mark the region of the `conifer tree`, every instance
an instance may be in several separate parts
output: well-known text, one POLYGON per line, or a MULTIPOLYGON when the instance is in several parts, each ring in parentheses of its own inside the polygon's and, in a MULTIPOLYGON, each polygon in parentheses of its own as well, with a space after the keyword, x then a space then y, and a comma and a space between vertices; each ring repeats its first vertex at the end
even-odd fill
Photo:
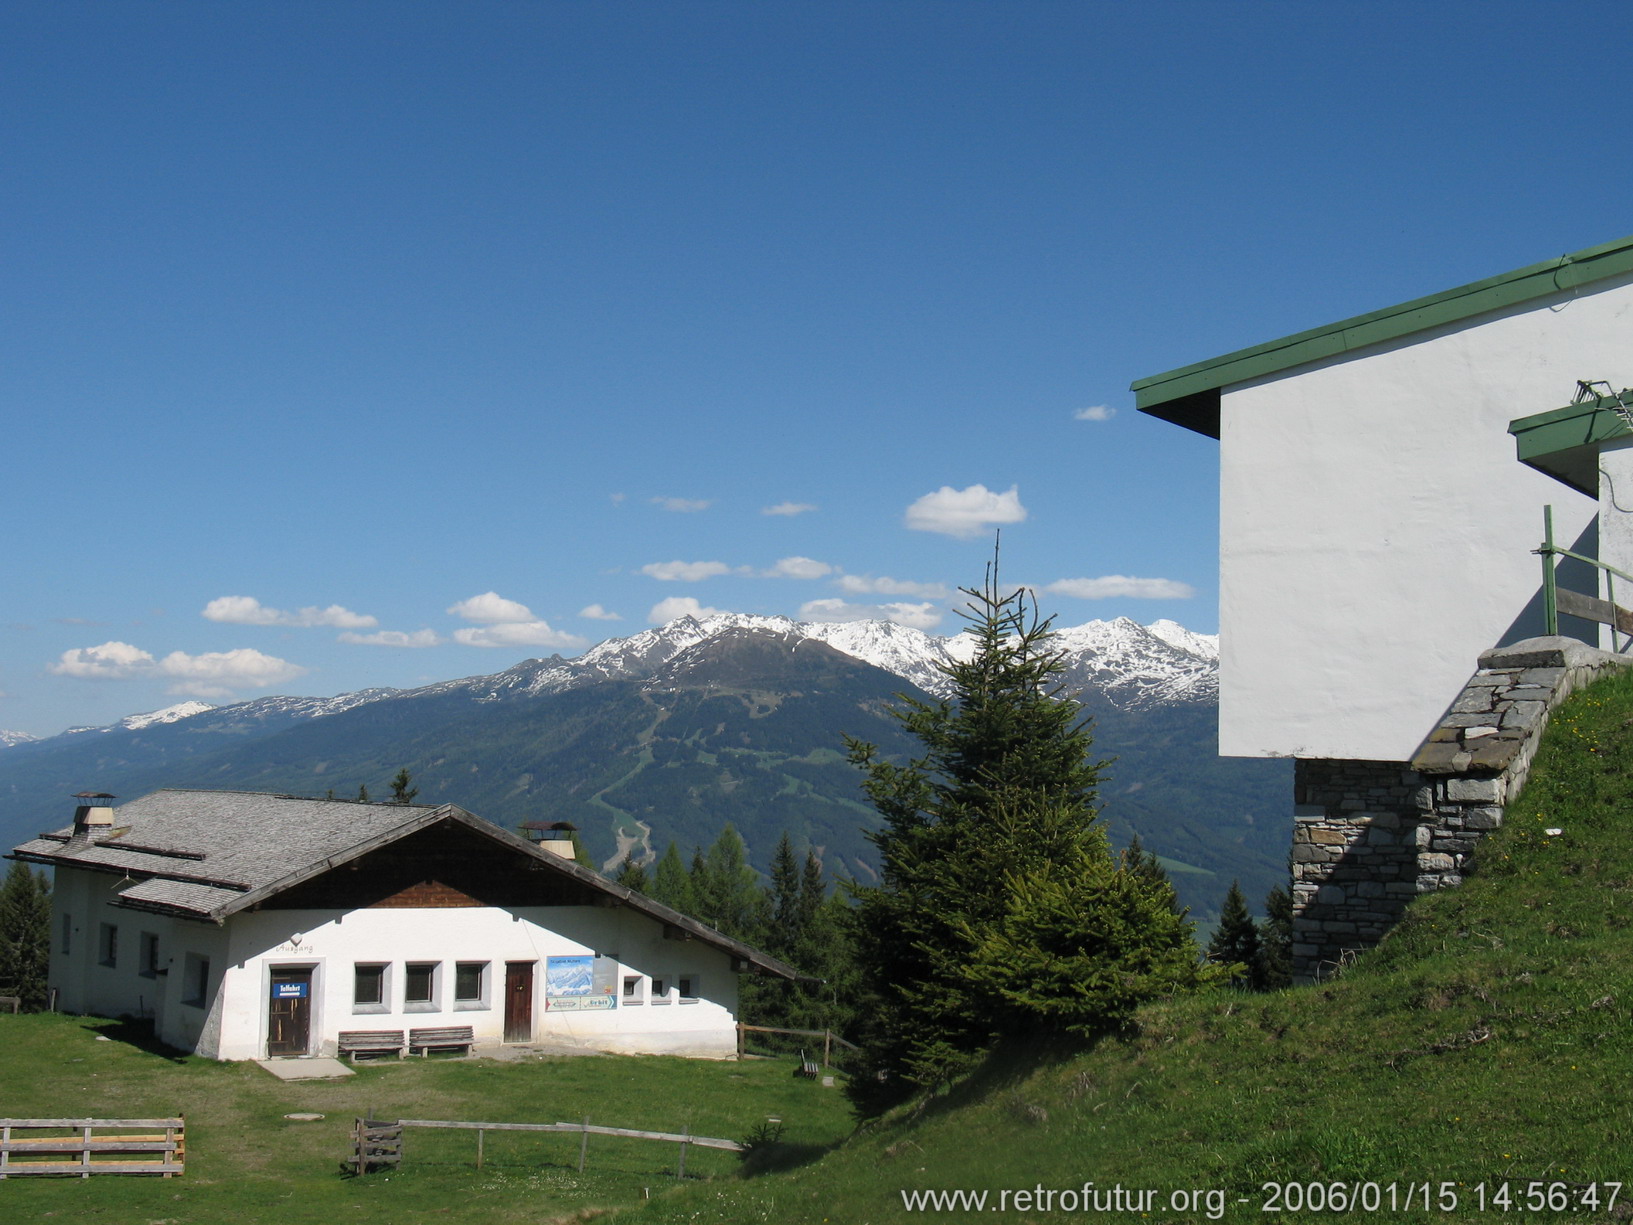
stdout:
POLYGON ((390 785, 392 792, 392 803, 405 806, 411 804, 419 793, 419 788, 410 786, 412 776, 407 768, 403 766, 391 780, 390 785))
POLYGON ((1291 985, 1292 910, 1292 896, 1285 887, 1277 886, 1267 894, 1265 902, 1266 917, 1259 929, 1258 972, 1259 987, 1264 990, 1277 990, 1291 985))
POLYGON ((637 862, 630 856, 625 856, 614 878, 616 883, 641 893, 651 893, 651 882, 645 865, 637 862))
POLYGON ((1259 989, 1259 950, 1258 929, 1252 918, 1238 882, 1233 880, 1221 909, 1219 922, 1209 943, 1207 954, 1209 960, 1221 966, 1234 968, 1236 984, 1248 989, 1259 989))
POLYGON ((360 803, 366 803, 371 802, 366 784, 360 784, 357 800, 360 803))
POLYGON ((672 840, 659 861, 653 874, 652 887, 649 895, 655 900, 689 916, 695 915, 697 908, 691 884, 691 879, 683 863, 676 844, 672 840))
POLYGON ((50 948, 50 887, 46 877, 19 861, 13 861, 0 888, 0 987, 20 998, 22 1009, 37 1012, 46 1006, 50 948))
POLYGON ((894 714, 924 748, 924 755, 903 765, 882 760, 873 745, 847 740, 852 762, 865 770, 864 789, 884 820, 874 839, 881 857, 881 884, 853 889, 858 902, 849 924, 862 983, 857 1031, 866 1063, 848 1082, 854 1103, 866 1114, 969 1070, 999 1037, 1053 1031, 1090 1035, 1118 1026, 1140 999, 1196 985, 1200 977, 1189 923, 1170 906, 1170 893, 1114 860, 1097 823, 1096 792, 1102 767, 1090 759, 1091 731, 1077 703, 1059 693, 1060 654, 1052 648, 1050 623, 1039 617, 1026 591, 1003 592, 993 564, 981 589, 968 589, 973 654, 943 667, 953 696, 937 703, 908 699, 894 714), (1007 967, 1026 965, 1028 982, 1007 967))
POLYGON ((692 875, 692 886, 697 908, 696 916, 725 934, 749 940, 758 938, 765 920, 763 895, 757 884, 756 875, 746 862, 746 847, 733 826, 727 823, 706 854, 695 857, 692 875))

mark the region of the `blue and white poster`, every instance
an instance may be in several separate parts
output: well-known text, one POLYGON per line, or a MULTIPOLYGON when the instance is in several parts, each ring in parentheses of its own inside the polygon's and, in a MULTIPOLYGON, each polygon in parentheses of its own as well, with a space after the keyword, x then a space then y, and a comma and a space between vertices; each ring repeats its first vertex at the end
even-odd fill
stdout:
POLYGON ((596 958, 592 955, 548 956, 546 963, 545 1000, 546 1010, 567 1011, 607 1010, 615 1005, 611 994, 599 994, 595 991, 594 970, 596 958))

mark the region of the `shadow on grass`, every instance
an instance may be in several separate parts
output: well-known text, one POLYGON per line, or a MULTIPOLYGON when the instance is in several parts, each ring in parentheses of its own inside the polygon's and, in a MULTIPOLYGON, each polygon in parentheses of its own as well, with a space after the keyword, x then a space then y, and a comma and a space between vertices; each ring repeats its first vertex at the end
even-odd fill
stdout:
POLYGON ((155 1034, 153 1022, 149 1019, 122 1018, 115 1020, 100 1020, 86 1023, 83 1028, 113 1041, 122 1043, 176 1064, 184 1064, 188 1057, 186 1053, 158 1039, 155 1034))

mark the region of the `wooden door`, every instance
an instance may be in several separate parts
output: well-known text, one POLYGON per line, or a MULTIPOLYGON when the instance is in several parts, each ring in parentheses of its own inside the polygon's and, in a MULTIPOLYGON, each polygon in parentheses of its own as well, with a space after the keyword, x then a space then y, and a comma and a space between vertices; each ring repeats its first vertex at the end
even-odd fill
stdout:
POLYGON ((533 1037, 532 1017, 534 966, 533 962, 506 962, 505 992, 504 1042, 530 1042, 533 1037))
POLYGON ((278 969, 272 972, 268 1016, 268 1057, 308 1055, 310 1032, 310 997, 312 969, 278 969))

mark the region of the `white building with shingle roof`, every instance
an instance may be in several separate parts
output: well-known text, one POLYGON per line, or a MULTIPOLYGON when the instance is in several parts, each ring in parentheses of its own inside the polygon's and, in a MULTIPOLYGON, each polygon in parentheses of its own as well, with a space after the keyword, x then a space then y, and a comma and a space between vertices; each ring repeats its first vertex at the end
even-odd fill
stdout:
POLYGON ((546 1043, 622 1052, 727 1057, 736 1051, 737 974, 748 971, 796 978, 791 967, 603 877, 550 848, 523 840, 459 808, 366 803, 253 793, 166 789, 115 808, 93 799, 78 808, 73 825, 22 844, 9 857, 54 868, 51 986, 61 1011, 152 1019, 159 1040, 218 1060, 335 1054, 341 1033, 389 1033, 469 1027, 474 1044, 546 1043))

